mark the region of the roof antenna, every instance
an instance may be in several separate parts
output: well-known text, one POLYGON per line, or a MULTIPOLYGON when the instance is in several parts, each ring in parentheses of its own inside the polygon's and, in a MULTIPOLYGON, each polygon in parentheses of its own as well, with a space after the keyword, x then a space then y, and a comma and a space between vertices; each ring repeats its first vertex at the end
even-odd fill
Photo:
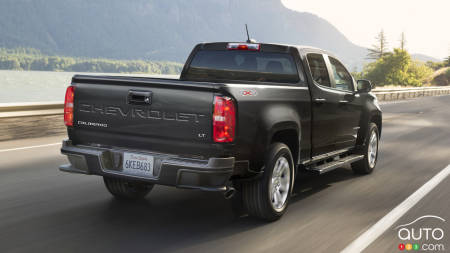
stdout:
POLYGON ((245 42, 250 43, 255 43, 256 41, 257 40, 251 39, 250 38, 248 30, 247 24, 245 24, 246 31, 247 37, 247 41, 245 42))

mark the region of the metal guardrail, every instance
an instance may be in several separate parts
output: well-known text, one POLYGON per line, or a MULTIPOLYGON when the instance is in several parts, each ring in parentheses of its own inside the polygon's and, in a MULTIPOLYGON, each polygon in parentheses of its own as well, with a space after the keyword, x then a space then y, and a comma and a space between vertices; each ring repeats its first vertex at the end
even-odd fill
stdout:
MULTIPOLYGON (((56 115, 63 113, 64 102, 55 101, 53 102, 38 102, 16 103, 0 103, 0 118, 20 117, 27 116, 56 115)), ((450 86, 446 86, 442 87, 431 87, 409 88, 386 89, 382 88, 373 89, 374 94, 376 94, 379 100, 384 101, 404 99, 427 96, 450 94, 450 86)))
POLYGON ((404 88, 397 88, 391 89, 393 88, 377 88, 372 91, 376 93, 381 92, 386 92, 405 91, 414 91, 433 90, 442 90, 442 89, 446 90, 450 89, 450 86, 431 86, 427 87, 422 87, 404 88))
POLYGON ((445 86, 443 87, 432 87, 410 88, 388 89, 379 88, 374 90, 374 93, 380 101, 389 101, 407 99, 419 97, 429 96, 446 95, 450 94, 450 86, 445 86))
POLYGON ((62 102, 27 102, 25 103, 0 103, 0 118, 22 117, 27 116, 57 115, 63 113, 64 103, 62 102))
POLYGON ((57 101, 52 101, 54 102, 34 102, 14 103, 0 103, 0 112, 9 112, 18 111, 37 110, 60 109, 62 109, 65 103, 57 101))

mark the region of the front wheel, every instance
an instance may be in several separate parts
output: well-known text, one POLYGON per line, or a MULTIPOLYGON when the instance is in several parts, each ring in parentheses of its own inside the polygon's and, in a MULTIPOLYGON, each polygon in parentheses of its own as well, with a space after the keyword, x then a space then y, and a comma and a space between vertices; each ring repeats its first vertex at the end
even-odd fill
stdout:
POLYGON ((247 182, 242 185, 242 197, 243 203, 249 214, 249 215, 257 217, 265 220, 272 221, 279 219, 284 213, 286 211, 291 193, 294 163, 291 152, 288 146, 282 143, 275 143, 270 146, 266 160, 262 177, 250 182, 247 182))
POLYGON ((115 197, 119 199, 142 199, 153 189, 153 184, 131 181, 118 178, 108 177, 103 177, 105 186, 110 193, 115 197))
POLYGON ((376 123, 370 123, 369 128, 368 135, 366 139, 366 142, 363 147, 362 151, 364 155, 363 159, 356 162, 351 165, 353 171, 357 174, 371 174, 374 169, 376 165, 378 156, 379 133, 376 123))

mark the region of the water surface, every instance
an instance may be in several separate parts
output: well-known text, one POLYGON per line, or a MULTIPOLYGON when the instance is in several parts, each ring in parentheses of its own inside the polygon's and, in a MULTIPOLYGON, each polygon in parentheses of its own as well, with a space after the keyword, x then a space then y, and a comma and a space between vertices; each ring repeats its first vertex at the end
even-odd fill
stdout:
POLYGON ((36 102, 63 101, 65 92, 67 86, 70 85, 72 76, 76 74, 101 75, 111 75, 134 76, 163 77, 170 78, 177 78, 177 76, 171 75, 130 74, 116 73, 92 73, 58 72, 36 71, 24 71, 0 70, 0 103, 36 102))

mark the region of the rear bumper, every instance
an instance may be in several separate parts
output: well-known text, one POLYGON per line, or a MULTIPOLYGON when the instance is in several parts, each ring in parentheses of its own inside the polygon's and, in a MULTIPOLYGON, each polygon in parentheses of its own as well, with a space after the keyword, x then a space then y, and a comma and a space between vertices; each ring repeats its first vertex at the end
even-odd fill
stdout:
POLYGON ((221 158, 211 158, 204 160, 185 158, 174 155, 110 148, 93 147, 89 146, 73 145, 70 140, 64 140, 60 152, 68 157, 70 164, 60 166, 60 170, 65 172, 125 178, 130 180, 141 181, 157 184, 173 186, 181 188, 189 188, 213 191, 221 191, 225 190, 233 173, 235 162, 235 157, 221 158), (122 172, 122 163, 123 155, 124 151, 154 156, 154 162, 153 175, 146 177, 126 174, 122 172))

